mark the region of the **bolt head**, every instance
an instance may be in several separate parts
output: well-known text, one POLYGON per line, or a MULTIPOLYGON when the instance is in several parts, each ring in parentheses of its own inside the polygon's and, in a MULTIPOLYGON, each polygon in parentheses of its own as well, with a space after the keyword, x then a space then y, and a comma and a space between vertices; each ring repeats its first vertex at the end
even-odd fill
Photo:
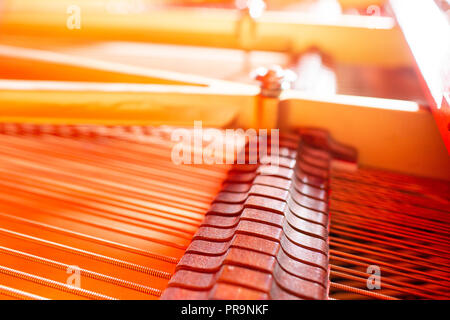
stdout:
POLYGON ((252 73, 253 78, 261 83, 261 88, 265 90, 276 90, 289 89, 291 83, 297 79, 297 75, 293 71, 288 69, 283 69, 280 65, 276 65, 269 68, 263 67, 258 68, 252 73))

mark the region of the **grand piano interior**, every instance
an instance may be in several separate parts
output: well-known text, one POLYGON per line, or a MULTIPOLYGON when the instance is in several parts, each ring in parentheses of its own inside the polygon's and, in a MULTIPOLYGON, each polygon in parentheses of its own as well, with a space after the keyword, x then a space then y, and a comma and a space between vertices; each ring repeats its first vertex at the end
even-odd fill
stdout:
POLYGON ((413 1, 407 0, 0 0, 0 299, 446 299, 450 298, 450 4, 448 0, 413 1), (207 162, 214 139, 232 146, 207 162), (189 152, 188 161, 173 160, 180 149, 189 152), (270 133, 266 140, 280 142, 268 148, 260 133, 270 133), (199 124, 205 134, 196 140, 199 124))

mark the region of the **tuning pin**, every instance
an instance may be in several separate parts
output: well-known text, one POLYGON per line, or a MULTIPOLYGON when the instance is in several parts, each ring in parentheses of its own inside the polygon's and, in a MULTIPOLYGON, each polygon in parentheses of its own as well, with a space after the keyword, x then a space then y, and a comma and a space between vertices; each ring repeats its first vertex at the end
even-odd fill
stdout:
POLYGON ((291 85, 297 78, 296 73, 288 69, 283 69, 280 65, 276 65, 269 68, 263 67, 257 68, 252 74, 252 78, 260 82, 261 92, 261 96, 274 97, 278 97, 282 90, 289 89, 291 85))

